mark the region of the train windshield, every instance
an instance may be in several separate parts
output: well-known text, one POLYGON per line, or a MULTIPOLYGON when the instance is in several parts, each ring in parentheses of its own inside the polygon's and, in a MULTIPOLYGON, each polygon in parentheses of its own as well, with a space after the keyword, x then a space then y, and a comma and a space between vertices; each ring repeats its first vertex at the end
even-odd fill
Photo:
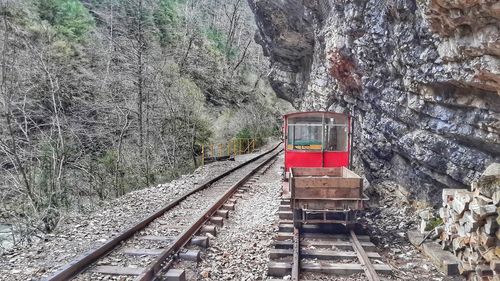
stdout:
POLYGON ((288 120, 288 131, 287 148, 290 150, 337 151, 347 151, 348 137, 347 117, 342 115, 325 115, 321 113, 316 113, 305 116, 289 117, 288 120))

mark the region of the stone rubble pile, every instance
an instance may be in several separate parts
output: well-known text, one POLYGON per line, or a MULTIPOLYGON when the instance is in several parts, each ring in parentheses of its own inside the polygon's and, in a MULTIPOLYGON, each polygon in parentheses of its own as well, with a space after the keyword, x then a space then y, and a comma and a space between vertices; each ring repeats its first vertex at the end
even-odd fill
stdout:
POLYGON ((444 189, 442 194, 443 206, 438 212, 443 221, 441 226, 435 228, 444 249, 450 249, 460 261, 459 268, 460 273, 467 276, 469 280, 500 280, 500 231, 499 227, 500 221, 500 164, 492 164, 486 170, 479 180, 471 185, 471 189, 444 189))

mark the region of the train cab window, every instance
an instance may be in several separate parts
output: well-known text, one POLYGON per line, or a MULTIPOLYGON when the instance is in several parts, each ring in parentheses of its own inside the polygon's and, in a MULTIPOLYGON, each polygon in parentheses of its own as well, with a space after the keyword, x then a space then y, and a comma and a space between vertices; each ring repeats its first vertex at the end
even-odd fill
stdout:
POLYGON ((325 117, 321 114, 316 114, 316 115, 292 117, 288 118, 288 128, 287 149, 292 150, 298 150, 319 151, 323 150, 330 151, 348 151, 348 122, 346 116, 340 115, 333 117, 325 117))
POLYGON ((325 118, 325 150, 330 151, 348 151, 348 135, 347 118, 344 116, 339 116, 334 118, 325 118))
POLYGON ((289 118, 288 123, 288 133, 287 148, 293 150, 322 150, 322 135, 323 137, 322 128, 322 116, 309 116, 307 117, 299 117, 289 118))

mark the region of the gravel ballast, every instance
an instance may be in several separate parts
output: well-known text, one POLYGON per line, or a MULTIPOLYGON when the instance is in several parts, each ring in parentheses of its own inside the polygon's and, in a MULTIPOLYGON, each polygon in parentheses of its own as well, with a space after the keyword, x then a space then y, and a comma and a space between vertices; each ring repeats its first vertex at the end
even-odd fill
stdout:
POLYGON ((257 155, 272 146, 268 146, 253 154, 249 154, 236 157, 236 161, 216 162, 199 168, 191 174, 185 175, 168 183, 132 192, 113 200, 105 202, 95 210, 85 213, 73 212, 66 214, 55 232, 44 236, 28 246, 16 247, 0 255, 0 280, 38 280, 42 277, 48 276, 62 266, 84 253, 95 248, 150 214, 180 195, 192 189, 199 184, 257 155))
POLYGON ((265 174, 260 177, 235 205, 235 211, 230 212, 229 219, 225 220, 224 227, 220 229, 218 235, 210 240, 210 245, 205 254, 202 261, 198 266, 198 276, 191 280, 263 280, 267 279, 267 265, 269 261, 269 255, 270 245, 273 240, 278 219, 277 214, 280 203, 280 191, 281 185, 280 164, 284 160, 281 155, 265 174))
MULTIPOLYGON (((196 185, 256 155, 243 155, 234 162, 222 162, 214 163, 169 183, 133 192, 115 200, 104 203, 98 210, 84 214, 80 213, 71 213, 67 215, 56 232, 27 247, 19 247, 0 255, 0 280, 37 280, 48 275, 86 251, 96 247, 181 194, 191 189, 196 185)), ((217 237, 210 237, 210 247, 202 251, 202 260, 199 264, 184 262, 175 265, 179 268, 187 269, 188 280, 268 280, 267 269, 271 244, 278 230, 278 210, 280 203, 282 155, 271 167, 238 201, 228 219, 224 220, 224 226, 218 230, 217 237)), ((427 280, 432 281, 455 280, 464 280, 460 277, 447 277, 438 272, 432 263, 411 246, 404 234, 406 230, 414 225, 413 216, 407 203, 393 196, 392 191, 377 200, 378 205, 369 209, 362 220, 368 227, 373 242, 379 247, 383 262, 393 267, 393 276, 384 276, 384 280, 427 280)), ((341 280, 346 281, 365 280, 363 273, 344 277, 305 273, 302 277, 305 280, 341 280)), ((112 260, 111 255, 106 264, 121 264, 122 261, 112 260)), ((176 220, 181 223, 183 216, 176 220)))

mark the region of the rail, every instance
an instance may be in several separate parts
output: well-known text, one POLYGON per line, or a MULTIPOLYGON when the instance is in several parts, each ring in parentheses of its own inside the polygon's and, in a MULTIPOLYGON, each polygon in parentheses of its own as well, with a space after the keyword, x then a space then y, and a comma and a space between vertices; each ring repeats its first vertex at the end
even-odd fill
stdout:
POLYGON ((293 263, 291 279, 293 281, 299 281, 300 271, 300 229, 296 227, 294 227, 293 240, 293 263))
MULTIPOLYGON (((301 257, 323 259, 328 255, 347 258, 348 257, 353 257, 346 252, 338 252, 332 251, 328 254, 327 252, 316 252, 313 250, 304 250, 304 253, 301 253, 301 229, 294 226, 293 231, 291 244, 292 248, 291 281, 300 281, 300 272, 302 267, 301 262, 301 257)), ((363 270, 367 278, 366 280, 373 281, 381 281, 376 271, 377 270, 369 260, 369 256, 365 251, 361 243, 353 230, 350 230, 350 236, 345 236, 349 237, 350 243, 355 252, 355 257, 357 257, 360 264, 358 266, 359 270, 363 270)), ((338 270, 342 271, 344 266, 346 267, 347 271, 351 270, 351 274, 357 271, 355 264, 336 264, 332 273, 334 274, 338 270)), ((332 270, 322 266, 320 263, 311 267, 306 266, 306 270, 311 269, 328 272, 332 270)), ((320 236, 319 239, 314 242, 303 242, 307 245, 313 245, 315 242, 318 247, 322 247, 320 242, 323 237, 320 236)), ((387 272, 388 270, 387 266, 379 266, 378 269, 387 272)), ((338 239, 344 235, 329 234, 338 239)), ((370 253, 371 257, 379 257, 379 255, 374 253, 370 253)), ((366 245, 366 238, 364 241, 366 245)), ((326 245, 329 243, 323 243, 326 245)))
MULTIPOLYGON (((105 255, 118 246, 122 242, 128 239, 168 211, 178 205, 188 197, 210 186, 217 181, 242 168, 271 153, 277 149, 281 143, 280 143, 271 149, 213 178, 207 181, 196 188, 180 196, 166 206, 158 210, 152 214, 108 241, 96 249, 83 254, 57 271, 53 275, 43 280, 50 281, 58 281, 67 280, 71 278, 88 267, 97 260, 105 255)), ((152 271, 147 272, 157 272, 158 266, 156 264, 152 271)), ((279 152, 264 162, 265 164, 278 154, 279 152)), ((161 256, 168 256, 169 253, 165 251, 161 256)), ((254 168, 251 173, 256 171, 254 168)), ((181 244, 185 242, 179 242, 177 243, 181 244)), ((258 167, 262 167, 261 163, 258 167)), ((139 279, 142 280, 149 280, 147 279, 139 279)), ((234 186, 231 190, 235 189, 234 186)), ((248 175, 245 179, 249 177, 248 175)))
POLYGON ((356 236, 356 235, 353 230, 350 230, 350 236, 353 247, 358 257, 359 262, 360 262, 367 277, 369 281, 378 281, 380 280, 376 272, 367 255, 356 236))
POLYGON ((210 207, 187 229, 183 231, 173 243, 173 244, 163 251, 157 259, 147 267, 144 273, 142 273, 135 281, 146 281, 155 280, 156 275, 163 270, 167 270, 169 268, 171 260, 165 267, 161 265, 188 243, 192 235, 194 235, 201 227, 204 223, 208 221, 212 214, 213 214, 234 194, 237 189, 245 183, 248 179, 265 165, 277 156, 281 151, 280 149, 279 151, 248 173, 247 175, 231 187, 210 207))

